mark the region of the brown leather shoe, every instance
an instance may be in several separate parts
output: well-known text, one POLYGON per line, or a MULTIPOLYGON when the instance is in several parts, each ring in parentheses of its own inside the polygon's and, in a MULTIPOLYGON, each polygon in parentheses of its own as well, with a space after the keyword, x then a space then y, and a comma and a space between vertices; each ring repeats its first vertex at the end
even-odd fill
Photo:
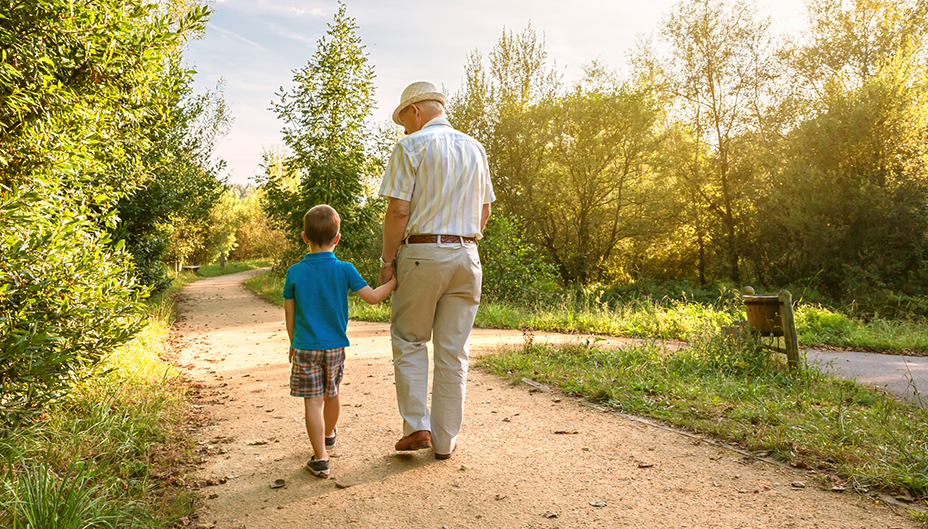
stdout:
POLYGON ((434 456, 436 460, 446 460, 450 458, 452 454, 456 449, 456 442, 455 444, 452 448, 450 453, 445 454, 435 453, 434 456))
POLYGON ((431 448, 431 436, 429 431, 425 430, 420 430, 402 438, 395 445, 395 450, 400 451, 408 451, 431 448))

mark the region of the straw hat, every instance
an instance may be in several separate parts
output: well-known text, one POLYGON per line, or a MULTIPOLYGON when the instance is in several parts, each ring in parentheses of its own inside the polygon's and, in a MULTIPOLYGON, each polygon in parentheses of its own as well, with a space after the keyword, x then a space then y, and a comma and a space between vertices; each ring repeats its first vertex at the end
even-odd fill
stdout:
POLYGON ((400 104, 393 112, 392 118, 395 123, 401 126, 403 125, 399 118, 400 112, 408 106, 415 103, 428 100, 434 100, 439 102, 444 106, 446 103, 446 97, 438 89, 434 84, 426 81, 419 81, 411 84, 403 91, 400 104))

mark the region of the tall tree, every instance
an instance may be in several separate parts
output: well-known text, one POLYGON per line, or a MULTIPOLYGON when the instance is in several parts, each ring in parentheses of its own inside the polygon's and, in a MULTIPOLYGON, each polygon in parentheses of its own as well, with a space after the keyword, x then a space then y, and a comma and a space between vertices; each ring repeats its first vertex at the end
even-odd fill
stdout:
POLYGON ((227 132, 232 117, 221 93, 221 84, 214 90, 196 96, 191 90, 192 79, 189 73, 174 63, 167 79, 175 88, 160 127, 149 129, 150 148, 144 159, 149 173, 138 189, 131 190, 117 204, 120 222, 112 231, 113 238, 127 240, 126 248, 132 254, 139 282, 159 290, 171 284, 164 268, 165 261, 180 262, 196 262, 209 256, 197 250, 209 247, 206 242, 211 236, 210 213, 225 188, 221 174, 225 161, 215 159, 215 148, 220 138, 227 132))
POLYGON ((544 163, 548 143, 546 134, 552 106, 561 88, 561 77, 554 66, 549 67, 544 42, 529 24, 522 32, 517 34, 504 28, 502 35, 489 55, 489 73, 485 70, 480 53, 475 51, 469 55, 465 71, 466 79, 464 88, 453 97, 449 107, 449 118, 457 128, 472 135, 485 145, 499 205, 505 211, 522 218, 528 218, 533 202, 532 196, 544 163))
POLYGON ((650 212, 657 200, 652 158, 657 149, 658 137, 656 130, 660 109, 648 90, 621 83, 599 63, 593 63, 585 68, 585 76, 570 93, 558 101, 554 108, 550 134, 551 152, 529 206, 535 212, 530 219, 530 234, 537 236, 558 267, 564 282, 583 284, 610 279, 610 269, 615 270, 621 242, 648 232, 653 218, 650 212))
POLYGON ((272 108, 284 124, 283 133, 285 143, 291 154, 286 159, 287 171, 265 174, 265 203, 268 214, 296 238, 301 230, 303 214, 312 206, 325 203, 335 208, 340 213, 344 234, 340 246, 354 252, 366 246, 368 237, 372 236, 380 202, 369 199, 368 174, 373 169, 366 151, 366 123, 373 105, 374 72, 365 53, 355 20, 348 16, 345 4, 339 3, 339 9, 312 57, 303 68, 294 72, 294 87, 288 91, 282 88, 272 108), (290 186, 286 176, 291 172, 300 176, 296 188, 290 186))
POLYGON ((41 410, 41 404, 64 393, 75 377, 133 335, 140 325, 136 314, 138 294, 128 254, 108 236, 105 226, 113 227, 119 218, 113 208, 119 199, 150 177, 143 158, 151 147, 150 131, 161 127, 176 89, 165 70, 185 40, 204 25, 208 10, 201 6, 187 6, 174 12, 160 12, 157 5, 143 0, 93 0, 77 3, 65 0, 48 0, 41 2, 6 2, 0 16, 0 225, 0 376, 0 422, 15 423, 41 410))
MULTIPOLYGON (((679 172, 699 209, 717 219, 722 229, 720 235, 730 278, 736 282, 741 280, 740 260, 744 252, 747 195, 752 186, 753 172, 735 170, 740 142, 746 141, 759 126, 769 83, 774 74, 773 48, 770 41, 768 20, 759 20, 751 6, 741 0, 727 5, 724 0, 684 0, 674 8, 661 31, 671 48, 662 65, 667 87, 675 100, 675 115, 692 137, 698 148, 692 150, 693 157, 688 170, 679 172), (707 151, 712 155, 707 157, 701 155, 707 151)), ((699 220, 699 226, 707 226, 707 222, 699 220)))
POLYGON ((772 270, 782 282, 785 277, 804 278, 834 296, 858 299, 885 288, 921 294, 928 271, 923 258, 928 250, 928 105, 928 35, 925 24, 926 4, 893 0, 857 1, 846 5, 832 2, 810 6, 810 33, 790 50, 790 59, 801 80, 811 117, 788 135, 781 165, 774 175, 775 190, 764 210, 769 220, 762 241, 773 261, 772 270))

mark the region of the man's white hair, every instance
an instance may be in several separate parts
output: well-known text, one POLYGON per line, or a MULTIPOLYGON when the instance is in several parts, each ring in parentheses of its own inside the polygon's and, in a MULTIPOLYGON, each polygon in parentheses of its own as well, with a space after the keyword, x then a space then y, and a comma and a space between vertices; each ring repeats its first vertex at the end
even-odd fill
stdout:
POLYGON ((444 105, 440 101, 434 100, 427 100, 419 102, 415 104, 420 107, 427 112, 433 112, 439 115, 444 115, 444 105))

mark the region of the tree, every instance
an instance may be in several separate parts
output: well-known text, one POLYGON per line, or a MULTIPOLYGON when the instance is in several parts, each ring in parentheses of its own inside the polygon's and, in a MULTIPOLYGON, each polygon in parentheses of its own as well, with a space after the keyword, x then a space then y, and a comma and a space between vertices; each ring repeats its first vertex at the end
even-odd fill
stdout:
MULTIPOLYGON (((277 258, 286 246, 286 236, 283 231, 272 227, 268 218, 261 206, 263 191, 250 184, 243 189, 245 195, 237 198, 232 209, 236 211, 235 217, 238 222, 234 235, 235 242, 228 256, 231 260, 241 261, 259 258, 277 258)), ((232 198, 236 197, 233 185, 232 198)))
POLYGON ((227 131, 232 118, 221 94, 222 84, 216 90, 197 95, 192 93, 189 73, 174 63, 168 73, 173 84, 173 96, 160 127, 149 129, 150 148, 145 159, 150 172, 140 187, 127 193, 117 205, 121 222, 113 231, 113 238, 127 240, 127 248, 133 256, 140 282, 159 290, 171 283, 163 267, 165 261, 207 263, 219 254, 210 248, 209 240, 215 236, 209 217, 225 188, 220 174, 226 164, 223 160, 214 160, 214 149, 220 139, 227 131))
MULTIPOLYGON (((747 197, 753 186, 754 172, 737 170, 736 163, 746 160, 738 150, 747 147, 752 135, 759 132, 769 84, 775 74, 773 51, 768 33, 769 21, 756 19, 753 9, 741 0, 728 6, 723 0, 685 0, 676 6, 661 31, 670 46, 669 55, 661 63, 667 86, 675 104, 674 114, 696 145, 687 169, 677 171, 699 211, 718 220, 730 278, 737 283, 741 280, 740 260, 744 253, 745 239, 750 230, 746 208, 750 204, 747 197)), ((705 219, 696 218, 695 232, 700 235, 710 223, 705 219)))
POLYGON ((134 315, 141 293, 135 283, 128 253, 106 233, 119 220, 113 206, 129 191, 136 189, 149 177, 144 158, 151 146, 150 130, 160 128, 176 88, 165 71, 185 39, 203 25, 209 10, 193 5, 174 14, 160 12, 155 4, 142 1, 93 0, 80 3, 59 0, 46 1, 9 3, 0 14, 0 223, 0 382, 0 421, 14 424, 41 412, 42 403, 62 395, 72 380, 134 334, 141 325, 134 315))
MULTIPOLYGON (((834 91, 833 83, 837 83, 847 91, 860 86, 898 58, 928 60, 925 36, 928 31, 928 3, 908 0, 854 0, 850 3, 839 0, 823 0, 807 3, 809 26, 803 42, 790 42, 785 51, 804 95, 813 103, 823 103, 829 90, 834 91)), ((821 109, 821 104, 816 104, 814 108, 821 109)))
POLYGON ((925 63, 927 44, 924 5, 886 0, 839 5, 811 6, 812 29, 805 45, 793 45, 791 62, 807 84, 802 87, 813 115, 788 135, 782 163, 774 176, 775 191, 763 209, 770 221, 764 231, 764 246, 772 261, 771 272, 781 281, 802 277, 835 297, 859 299, 888 288, 912 294, 922 293, 927 273, 923 258, 928 248, 928 103, 928 69, 925 63))
POLYGON ((618 254, 621 243, 648 231, 652 223, 651 208, 658 202, 651 158, 659 146, 656 130, 660 109, 649 91, 618 82, 601 64, 593 63, 585 68, 585 76, 570 93, 555 103, 550 126, 550 154, 542 177, 527 206, 535 212, 529 221, 530 233, 536 236, 556 264, 565 282, 584 284, 608 279, 611 272, 620 268, 618 254))
POLYGON ((270 217, 289 232, 294 241, 298 240, 304 213, 315 204, 329 204, 340 213, 344 235, 339 246, 349 251, 357 251, 368 246, 382 205, 378 200, 370 200, 367 174, 371 171, 370 159, 365 149, 366 125, 373 103, 374 75, 357 32, 355 20, 347 15, 346 5, 340 3, 338 11, 307 65, 294 73, 294 87, 289 91, 282 89, 272 107, 284 124, 283 133, 285 143, 290 152, 286 159, 284 171, 267 171, 263 177, 266 211, 270 217), (294 186, 291 175, 298 176, 294 186))

